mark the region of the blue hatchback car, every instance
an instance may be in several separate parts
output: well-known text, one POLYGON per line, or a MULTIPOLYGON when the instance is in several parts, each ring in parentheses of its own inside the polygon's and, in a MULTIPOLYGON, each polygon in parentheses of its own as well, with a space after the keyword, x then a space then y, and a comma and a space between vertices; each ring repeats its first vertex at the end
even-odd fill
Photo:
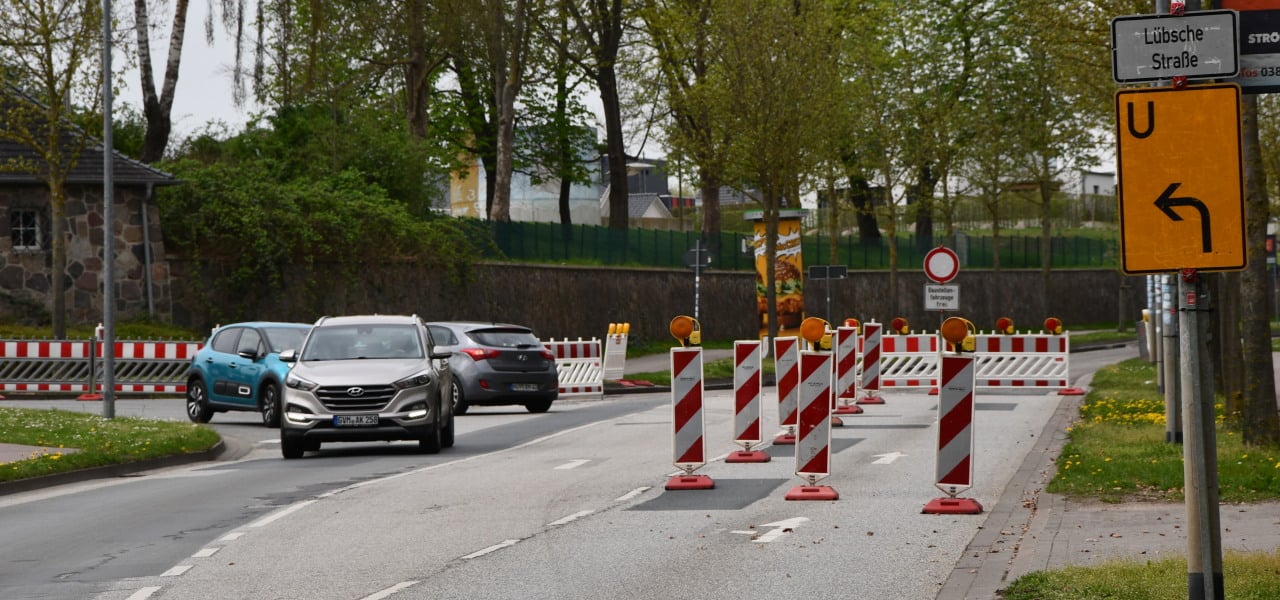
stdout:
POLYGON ((310 324, 275 322, 242 322, 216 328, 206 344, 195 355, 187 377, 186 409, 189 420, 199 423, 209 423, 214 413, 230 411, 258 411, 264 424, 269 427, 279 427, 281 390, 291 364, 279 361, 279 353, 288 349, 298 349, 311 328, 310 324))

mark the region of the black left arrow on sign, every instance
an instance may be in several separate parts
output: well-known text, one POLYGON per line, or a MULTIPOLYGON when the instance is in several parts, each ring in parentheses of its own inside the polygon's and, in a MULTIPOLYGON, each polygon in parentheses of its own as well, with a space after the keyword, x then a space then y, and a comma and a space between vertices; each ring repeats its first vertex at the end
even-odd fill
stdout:
POLYGON ((1181 221, 1182 217, 1173 210, 1174 207, 1185 206, 1194 207, 1199 213, 1201 219, 1202 241, 1202 251, 1209 254, 1212 250, 1210 219, 1208 208, 1199 199, 1192 197, 1173 197, 1172 195, 1180 185, 1180 182, 1174 182, 1169 185, 1155 202, 1155 205, 1173 221, 1181 221))

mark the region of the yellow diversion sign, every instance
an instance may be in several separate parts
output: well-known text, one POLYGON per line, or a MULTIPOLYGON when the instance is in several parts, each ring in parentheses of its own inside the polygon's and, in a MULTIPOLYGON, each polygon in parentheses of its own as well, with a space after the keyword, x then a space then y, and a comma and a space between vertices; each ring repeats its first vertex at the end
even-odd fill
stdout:
POLYGON ((1118 186, 1121 232, 1122 270, 1129 274, 1169 272, 1185 269, 1216 270, 1237 270, 1245 268, 1244 203, 1240 132, 1240 87, 1234 84, 1215 84, 1173 88, 1124 89, 1116 93, 1118 186))

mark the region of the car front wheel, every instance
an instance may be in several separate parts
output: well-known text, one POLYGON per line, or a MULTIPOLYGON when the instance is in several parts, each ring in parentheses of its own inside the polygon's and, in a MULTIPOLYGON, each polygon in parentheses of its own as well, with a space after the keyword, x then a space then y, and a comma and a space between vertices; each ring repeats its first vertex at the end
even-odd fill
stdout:
POLYGON ((425 454, 438 454, 441 450, 443 441, 439 419, 437 412, 437 416, 428 429, 419 440, 419 451, 425 454))
POLYGON ((186 411, 189 418, 192 422, 199 423, 207 423, 211 420, 213 413, 208 404, 207 393, 205 382, 199 378, 193 378, 188 382, 186 396, 186 411))
POLYGON ((259 408, 263 424, 267 427, 275 428, 280 426, 280 391, 279 386, 273 383, 268 383, 263 386, 260 395, 259 408))

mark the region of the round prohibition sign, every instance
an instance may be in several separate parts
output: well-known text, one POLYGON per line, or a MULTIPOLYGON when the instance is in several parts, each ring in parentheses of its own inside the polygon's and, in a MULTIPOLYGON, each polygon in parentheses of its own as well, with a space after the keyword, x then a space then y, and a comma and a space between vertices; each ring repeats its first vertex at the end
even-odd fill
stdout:
POLYGON ((957 254, 947 247, 940 246, 929 251, 924 258, 924 270, 926 275, 937 284, 944 284, 952 280, 959 273, 959 260, 957 254))

